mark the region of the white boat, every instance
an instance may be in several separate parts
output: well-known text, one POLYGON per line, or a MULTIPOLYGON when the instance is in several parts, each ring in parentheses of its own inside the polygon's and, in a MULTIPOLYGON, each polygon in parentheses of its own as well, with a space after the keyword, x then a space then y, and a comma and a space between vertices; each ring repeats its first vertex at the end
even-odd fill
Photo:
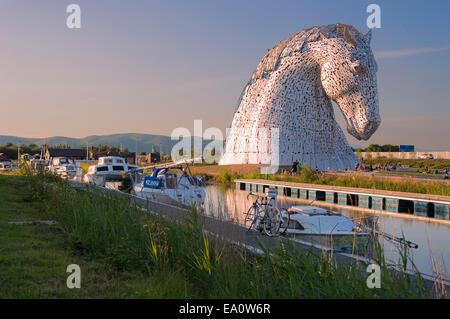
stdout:
POLYGON ((49 160, 41 159, 34 159, 34 158, 30 160, 30 165, 33 169, 44 170, 49 167, 49 160))
POLYGON ((69 159, 65 157, 56 157, 52 159, 50 163, 49 170, 52 174, 56 174, 62 177, 63 178, 71 179, 75 177, 77 171, 77 167, 73 160, 69 159))
POLYGON ((308 235, 324 235, 328 236, 357 235, 367 235, 369 234, 363 226, 354 220, 328 210, 314 206, 303 206, 293 206, 287 210, 282 211, 282 225, 286 223, 287 219, 287 214, 289 214, 289 224, 285 232, 289 234, 308 235))
POLYGON ((98 164, 90 166, 88 170, 83 179, 84 182, 89 183, 93 183, 99 186, 105 186, 106 181, 122 181, 124 177, 124 174, 128 173, 131 170, 139 167, 135 165, 127 164, 124 158, 112 156, 108 156, 99 158, 98 164))
POLYGON ((77 171, 77 166, 74 164, 67 164, 65 165, 64 165, 59 168, 58 169, 57 174, 61 176, 63 178, 69 179, 73 179, 76 175, 77 171))
POLYGON ((164 203, 171 204, 178 204, 185 207, 190 207, 194 204, 198 209, 202 209, 205 197, 205 193, 202 180, 192 175, 186 162, 178 163, 162 164, 138 169, 131 173, 134 193, 139 197, 164 203))
POLYGON ((7 161, 2 161, 4 162, 0 162, 0 171, 3 172, 8 172, 12 170, 13 170, 13 166, 11 162, 7 161))

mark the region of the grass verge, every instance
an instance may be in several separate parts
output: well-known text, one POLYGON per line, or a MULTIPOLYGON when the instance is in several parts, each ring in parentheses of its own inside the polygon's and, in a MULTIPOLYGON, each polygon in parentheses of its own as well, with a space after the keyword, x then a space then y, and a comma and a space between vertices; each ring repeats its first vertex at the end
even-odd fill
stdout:
MULTIPOLYGON (((338 265, 326 255, 317 250, 299 251, 288 245, 260 256, 249 253, 243 248, 218 241, 205 235, 195 210, 181 223, 144 213, 123 197, 73 189, 65 182, 49 175, 39 174, 25 177, 9 176, 0 176, 2 203, 9 207, 0 211, 2 232, 1 248, 0 277, 2 284, 1 297, 139 297, 162 298, 406 298, 427 298, 431 296, 419 276, 413 278, 399 273, 382 272, 381 289, 369 289, 366 284, 367 274, 356 265, 350 267, 338 265), (73 263, 79 263, 82 273, 82 288, 74 291, 65 287, 66 278, 65 267, 73 263), (57 220, 59 227, 37 227, 10 225, 6 221, 31 218, 57 220)), ((378 255, 378 263, 386 270, 381 251, 378 255)))
POLYGON ((259 168, 253 168, 250 172, 240 173, 231 167, 210 166, 207 168, 204 167, 200 170, 193 169, 194 174, 206 176, 206 180, 221 183, 233 183, 235 179, 262 179, 313 184, 337 186, 361 188, 415 193, 450 196, 450 181, 442 180, 421 180, 416 178, 396 176, 388 177, 374 176, 369 176, 355 172, 344 175, 321 173, 317 173, 309 167, 304 167, 299 175, 295 176, 285 175, 281 174, 267 175, 259 173, 259 168))

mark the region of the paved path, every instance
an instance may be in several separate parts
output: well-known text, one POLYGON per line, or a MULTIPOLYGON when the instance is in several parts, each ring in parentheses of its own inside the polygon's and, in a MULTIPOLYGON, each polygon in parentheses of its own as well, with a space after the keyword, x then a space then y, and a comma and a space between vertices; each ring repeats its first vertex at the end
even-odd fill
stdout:
MULTIPOLYGON (((436 181, 449 182, 449 180, 444 180, 441 174, 438 174, 433 177, 429 176, 414 175, 390 174, 387 172, 382 171, 366 172, 362 171, 358 171, 358 174, 364 175, 368 177, 374 176, 377 177, 392 178, 409 179, 415 179, 423 181, 436 181)), ((351 176, 352 173, 338 172, 328 173, 328 172, 324 174, 334 175, 347 176, 351 176)))

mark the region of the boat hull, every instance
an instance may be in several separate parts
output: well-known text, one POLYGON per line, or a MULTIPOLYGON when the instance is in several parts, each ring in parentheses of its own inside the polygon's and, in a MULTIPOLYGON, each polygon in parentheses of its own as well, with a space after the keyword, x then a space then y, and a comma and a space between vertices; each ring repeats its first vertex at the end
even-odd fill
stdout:
POLYGON ((191 209, 194 205, 200 211, 203 207, 204 197, 194 197, 195 195, 190 196, 186 194, 182 194, 175 192, 168 193, 163 190, 154 190, 150 191, 146 189, 143 190, 139 187, 135 187, 134 191, 137 197, 161 203, 191 209))

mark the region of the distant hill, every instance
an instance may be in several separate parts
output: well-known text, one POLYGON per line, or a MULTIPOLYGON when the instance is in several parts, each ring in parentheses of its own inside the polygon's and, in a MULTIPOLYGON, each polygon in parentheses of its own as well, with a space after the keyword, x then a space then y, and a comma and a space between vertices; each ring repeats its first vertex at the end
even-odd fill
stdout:
MULTIPOLYGON (((23 144, 27 145, 32 144, 41 145, 46 143, 50 146, 54 146, 62 144, 66 144, 72 147, 85 146, 89 143, 89 146, 103 145, 114 146, 126 148, 132 152, 136 151, 136 137, 138 137, 138 152, 151 152, 153 146, 158 152, 161 144, 162 152, 168 154, 172 148, 178 141, 172 141, 170 136, 145 134, 129 133, 124 134, 100 135, 94 135, 81 138, 75 138, 59 136, 44 138, 25 138, 21 137, 0 135, 0 145, 4 145, 8 143, 16 144, 23 144)), ((203 145, 209 144, 210 140, 203 140, 203 145)))

